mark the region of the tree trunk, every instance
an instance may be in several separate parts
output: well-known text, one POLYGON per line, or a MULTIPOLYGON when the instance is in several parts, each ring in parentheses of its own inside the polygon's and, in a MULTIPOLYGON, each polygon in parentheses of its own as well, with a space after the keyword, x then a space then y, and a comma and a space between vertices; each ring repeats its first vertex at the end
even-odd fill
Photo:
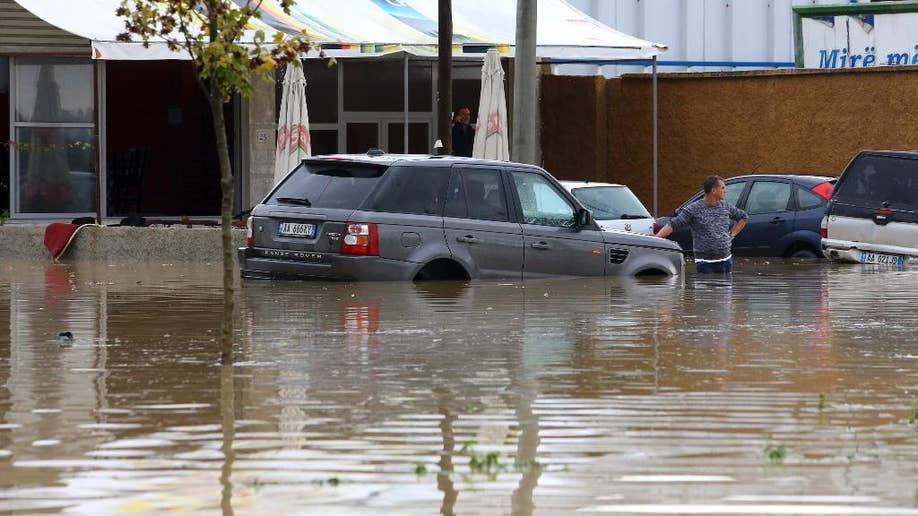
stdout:
POLYGON ((443 146, 437 154, 452 154, 451 128, 452 96, 452 25, 451 0, 439 0, 438 9, 438 54, 439 58, 438 65, 438 96, 437 123, 439 138, 443 146))
POLYGON ((234 302, 235 256, 232 241, 232 232, 231 215, 234 192, 234 183, 230 163, 223 108, 223 101, 218 94, 210 93, 208 95, 216 139, 216 146, 221 176, 221 189, 222 193, 221 206, 222 247, 223 253, 223 317, 221 341, 221 363, 225 365, 233 362, 234 313, 235 309, 234 302))

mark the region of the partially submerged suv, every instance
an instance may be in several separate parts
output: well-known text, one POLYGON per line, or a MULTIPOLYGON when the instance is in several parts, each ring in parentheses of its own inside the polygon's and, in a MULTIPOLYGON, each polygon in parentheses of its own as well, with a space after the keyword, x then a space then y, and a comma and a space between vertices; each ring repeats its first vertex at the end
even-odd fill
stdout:
POLYGON ((247 247, 238 249, 242 277, 261 278, 284 276, 323 279, 366 280, 405 280, 495 278, 517 279, 561 275, 585 276, 655 274, 680 275, 684 262, 678 245, 664 239, 635 234, 602 232, 590 214, 550 175, 539 167, 513 163, 448 157, 390 155, 374 150, 365 155, 339 155, 307 159, 284 179, 250 214, 247 247))
POLYGON ((918 260, 918 152, 892 151, 861 151, 849 164, 841 175, 830 200, 822 224, 822 251, 827 258, 843 261, 898 266, 918 260))

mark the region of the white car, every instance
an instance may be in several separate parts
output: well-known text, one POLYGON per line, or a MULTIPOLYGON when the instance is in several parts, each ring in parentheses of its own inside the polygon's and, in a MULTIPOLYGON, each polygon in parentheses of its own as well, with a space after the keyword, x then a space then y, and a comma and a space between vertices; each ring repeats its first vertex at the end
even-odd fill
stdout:
POLYGON ((603 230, 618 230, 650 235, 654 234, 653 227, 655 220, 641 202, 627 186, 619 184, 583 181, 560 181, 563 186, 574 195, 583 206, 592 211, 593 217, 603 230))

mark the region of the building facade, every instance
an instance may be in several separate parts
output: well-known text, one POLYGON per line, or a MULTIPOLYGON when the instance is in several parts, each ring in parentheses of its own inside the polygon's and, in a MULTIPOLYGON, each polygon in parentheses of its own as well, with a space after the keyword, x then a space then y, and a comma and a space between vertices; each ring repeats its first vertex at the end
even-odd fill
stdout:
MULTIPOLYGON (((664 42, 670 49, 658 59, 661 72, 687 71, 692 72, 794 67, 795 63, 794 28, 794 6, 835 5, 850 3, 870 3, 870 0, 848 2, 842 0, 567 0, 574 6, 590 16, 615 29, 647 40, 664 42)), ((601 73, 607 77, 646 71, 646 66, 616 64, 586 63, 554 66, 554 73, 590 75, 601 73)))

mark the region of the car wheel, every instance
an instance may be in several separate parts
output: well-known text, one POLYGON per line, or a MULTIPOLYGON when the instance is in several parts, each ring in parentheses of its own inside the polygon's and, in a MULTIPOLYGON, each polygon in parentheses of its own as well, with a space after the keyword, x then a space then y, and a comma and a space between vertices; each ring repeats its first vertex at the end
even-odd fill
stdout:
POLYGON ((809 260, 816 259, 819 257, 812 249, 808 248, 799 248, 790 254, 790 258, 797 259, 802 259, 809 260))

